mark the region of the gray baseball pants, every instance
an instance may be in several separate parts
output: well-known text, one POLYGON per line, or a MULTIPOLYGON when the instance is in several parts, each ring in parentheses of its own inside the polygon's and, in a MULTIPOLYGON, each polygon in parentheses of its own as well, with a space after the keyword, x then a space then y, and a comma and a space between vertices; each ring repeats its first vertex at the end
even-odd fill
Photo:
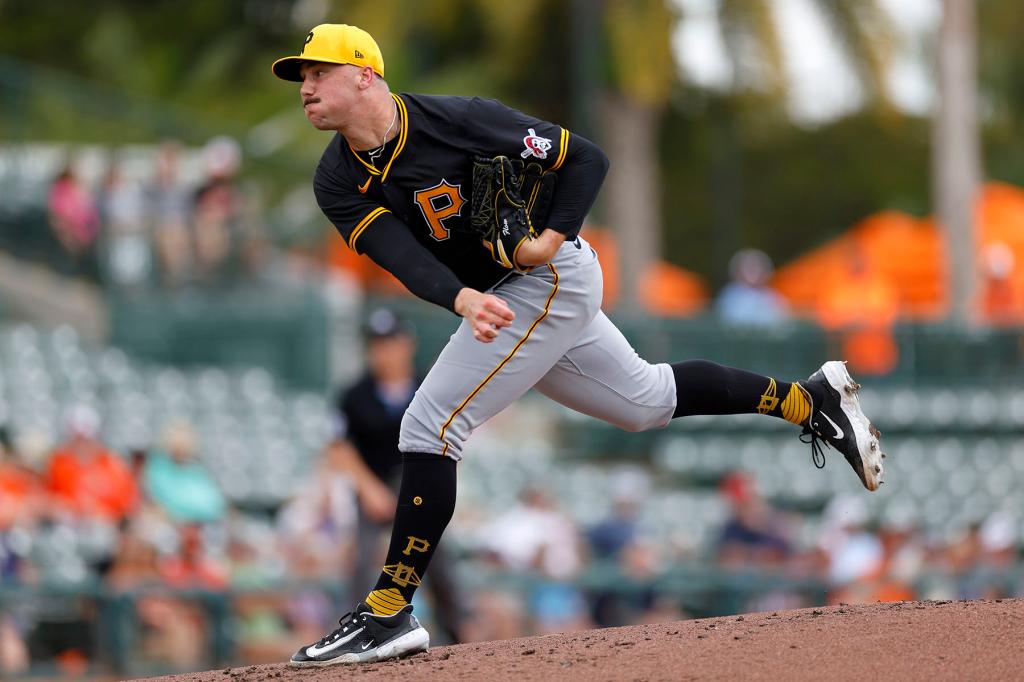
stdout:
POLYGON ((503 299, 515 313, 515 321, 488 344, 474 339, 470 325, 464 320, 434 363, 403 418, 399 446, 402 452, 438 453, 460 460, 464 444, 474 429, 534 387, 544 395, 568 407, 633 432, 666 426, 676 407, 676 384, 669 364, 651 364, 640 358, 617 328, 600 309, 603 290, 602 270, 595 251, 581 238, 562 245, 551 263, 523 275, 510 276, 490 292, 503 299))

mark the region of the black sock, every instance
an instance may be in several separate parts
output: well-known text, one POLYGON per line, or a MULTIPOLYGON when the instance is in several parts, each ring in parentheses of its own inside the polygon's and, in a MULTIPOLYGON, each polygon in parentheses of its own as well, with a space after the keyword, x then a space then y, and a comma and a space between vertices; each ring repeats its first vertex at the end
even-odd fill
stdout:
POLYGON ((409 603, 425 572, 439 541, 454 512, 456 496, 456 461, 448 457, 437 454, 405 453, 403 457, 403 470, 395 519, 385 565, 375 587, 369 594, 366 601, 376 615, 391 615, 409 603))
POLYGON ((801 426, 810 415, 812 396, 805 387, 796 382, 789 383, 777 381, 773 378, 703 360, 691 360, 673 364, 672 369, 676 380, 677 406, 673 416, 738 414, 757 413, 779 417, 801 426))

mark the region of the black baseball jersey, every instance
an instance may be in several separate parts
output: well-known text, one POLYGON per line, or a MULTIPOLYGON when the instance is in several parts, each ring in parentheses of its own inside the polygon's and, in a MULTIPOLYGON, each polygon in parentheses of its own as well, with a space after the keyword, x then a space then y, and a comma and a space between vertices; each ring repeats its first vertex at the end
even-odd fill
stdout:
MULTIPOLYGON (((521 113, 494 100, 464 97, 393 94, 398 107, 398 132, 372 165, 368 152, 355 152, 342 135, 336 133, 322 156, 315 175, 314 187, 319 206, 353 249, 360 253, 359 240, 381 217, 390 214, 406 225, 416 239, 465 285, 485 291, 511 272, 493 261, 477 237, 467 231, 470 217, 473 157, 502 155, 540 163, 547 170, 558 171, 567 157, 570 135, 564 128, 521 113)), ((579 225, 560 229, 574 237, 579 225)))

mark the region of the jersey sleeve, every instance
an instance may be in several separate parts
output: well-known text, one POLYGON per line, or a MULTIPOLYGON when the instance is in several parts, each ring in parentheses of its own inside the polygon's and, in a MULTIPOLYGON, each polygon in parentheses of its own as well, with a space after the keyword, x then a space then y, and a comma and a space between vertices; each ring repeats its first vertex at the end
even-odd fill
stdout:
POLYGON ((355 186, 349 188, 334 174, 321 165, 317 169, 314 179, 314 191, 319 207, 340 233, 349 247, 360 254, 359 239, 380 217, 391 214, 390 210, 382 206, 359 192, 355 186))
POLYGON ((565 161, 569 144, 569 132, 560 126, 528 115, 492 99, 472 98, 469 102, 464 123, 467 141, 473 154, 490 157, 501 155, 520 159, 526 162, 537 161, 547 170, 558 171, 565 161))

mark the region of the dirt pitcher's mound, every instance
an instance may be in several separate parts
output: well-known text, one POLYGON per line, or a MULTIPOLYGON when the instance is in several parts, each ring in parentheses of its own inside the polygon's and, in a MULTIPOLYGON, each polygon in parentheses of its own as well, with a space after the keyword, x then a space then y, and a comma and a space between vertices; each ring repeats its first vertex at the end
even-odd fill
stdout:
POLYGON ((1024 600, 911 602, 807 609, 618 628, 437 648, 402 661, 312 669, 292 669, 285 664, 244 667, 160 678, 166 682, 314 681, 339 680, 508 680, 518 682, 537 680, 740 680, 831 680, 997 680, 1020 679, 1024 665, 1024 600))

